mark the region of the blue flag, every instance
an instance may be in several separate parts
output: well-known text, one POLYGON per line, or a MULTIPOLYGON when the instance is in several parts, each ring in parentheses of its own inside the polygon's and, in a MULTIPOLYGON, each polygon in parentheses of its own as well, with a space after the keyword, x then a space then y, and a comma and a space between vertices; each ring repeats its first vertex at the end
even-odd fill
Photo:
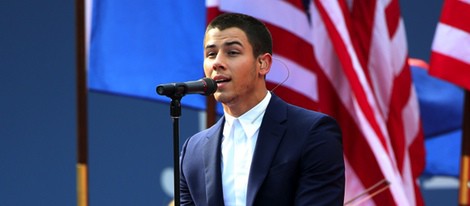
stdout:
POLYGON ((464 93, 463 89, 456 86, 455 85, 433 77, 429 75, 427 70, 416 66, 411 66, 412 76, 417 92, 425 137, 426 157, 426 165, 424 175, 435 175, 454 176, 458 178, 460 166, 461 145, 464 93))
MULTIPOLYGON (((89 56, 88 84, 91 90, 165 101, 170 101, 168 97, 158 95, 155 90, 156 86, 163 83, 192 81, 203 77, 203 39, 206 20, 206 8, 203 0, 196 1, 146 0, 135 1, 127 0, 112 1, 108 0, 93 1, 93 6, 89 56)), ((188 95, 183 98, 182 104, 199 109, 205 109, 205 97, 201 95, 188 95)))

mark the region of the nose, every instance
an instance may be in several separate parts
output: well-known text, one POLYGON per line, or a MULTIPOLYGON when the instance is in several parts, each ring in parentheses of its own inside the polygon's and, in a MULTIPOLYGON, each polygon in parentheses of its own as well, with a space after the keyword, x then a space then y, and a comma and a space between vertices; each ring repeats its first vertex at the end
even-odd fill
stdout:
POLYGON ((222 70, 225 69, 225 63, 223 55, 219 52, 213 62, 212 69, 216 71, 218 70, 222 70))
POLYGON ((215 71, 219 70, 223 70, 225 67, 224 68, 223 64, 218 63, 214 63, 212 67, 213 70, 215 71))

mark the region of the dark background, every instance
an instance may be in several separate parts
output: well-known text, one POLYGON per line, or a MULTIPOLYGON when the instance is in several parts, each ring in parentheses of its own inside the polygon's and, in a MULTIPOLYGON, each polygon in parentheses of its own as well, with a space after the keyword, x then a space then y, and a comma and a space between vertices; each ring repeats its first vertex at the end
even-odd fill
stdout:
MULTIPOLYGON (((75 15, 74 1, 52 0, 47 1, 19 0, 1 0, 0 5, 0 149, 0 206, 43 205, 53 206, 76 205, 76 104, 75 15)), ((172 167, 172 125, 167 104, 148 100, 100 93, 89 91, 88 95, 89 149, 89 179, 90 205, 165 205, 172 199, 162 188, 162 169, 172 167)), ((401 1, 402 14, 405 20, 410 56, 428 60, 436 24, 439 18, 442 1, 415 0, 417 1, 401 1)), ((423 192, 427 205, 457 205, 457 187, 434 189, 424 188, 423 192)), ((182 140, 199 130, 200 112, 184 107, 180 123, 182 140)))

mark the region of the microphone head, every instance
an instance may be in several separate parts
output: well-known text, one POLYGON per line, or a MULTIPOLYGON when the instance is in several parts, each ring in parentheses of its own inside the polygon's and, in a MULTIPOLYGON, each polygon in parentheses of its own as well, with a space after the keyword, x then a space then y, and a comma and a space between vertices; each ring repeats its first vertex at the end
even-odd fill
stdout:
POLYGON ((173 94, 174 94, 176 89, 175 84, 162 84, 157 86, 156 90, 159 95, 168 95, 166 96, 173 94))
POLYGON ((205 83, 205 87, 203 95, 209 96, 210 95, 211 95, 216 92, 217 88, 217 84, 215 80, 205 77, 207 78, 202 78, 201 80, 205 83))

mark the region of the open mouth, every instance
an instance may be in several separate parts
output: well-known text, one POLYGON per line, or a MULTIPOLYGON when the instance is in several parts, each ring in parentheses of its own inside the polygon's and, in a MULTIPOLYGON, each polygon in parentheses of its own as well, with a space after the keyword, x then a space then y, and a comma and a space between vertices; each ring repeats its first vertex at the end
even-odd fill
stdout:
POLYGON ((216 78, 214 79, 217 84, 220 83, 229 82, 230 80, 231 79, 223 78, 216 78))
POLYGON ((217 83, 222 83, 230 81, 230 79, 218 79, 214 81, 217 83))

